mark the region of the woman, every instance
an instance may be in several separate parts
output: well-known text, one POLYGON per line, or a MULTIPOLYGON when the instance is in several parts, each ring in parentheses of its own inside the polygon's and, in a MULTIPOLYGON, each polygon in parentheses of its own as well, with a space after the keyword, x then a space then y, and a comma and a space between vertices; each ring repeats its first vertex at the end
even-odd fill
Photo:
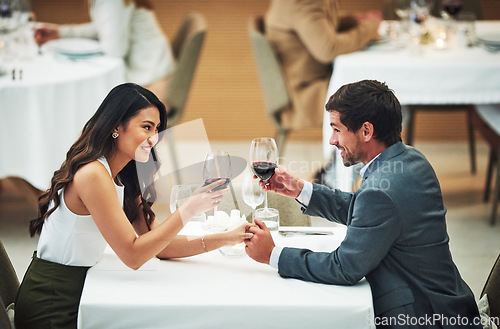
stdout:
POLYGON ((126 81, 139 84, 150 90, 165 103, 165 98, 169 81, 175 68, 175 64, 170 45, 157 20, 151 2, 147 0, 89 0, 89 10, 91 22, 82 24, 61 25, 42 23, 35 30, 35 41, 40 45, 51 40, 61 38, 86 38, 98 40, 103 51, 108 55, 123 58, 126 65, 126 81))
POLYGON ((22 282, 16 302, 15 322, 18 329, 29 328, 76 328, 78 306, 87 269, 99 260, 107 243, 128 267, 136 270, 153 257, 165 258, 190 256, 219 248, 224 245, 240 243, 253 236, 245 231, 250 224, 244 224, 233 231, 201 237, 185 237, 176 235, 193 215, 209 210, 219 204, 227 189, 210 192, 222 182, 216 182, 201 188, 198 193, 194 194, 169 217, 160 224, 151 208, 155 199, 154 186, 146 186, 145 182, 151 181, 157 167, 154 146, 158 140, 158 131, 166 128, 166 112, 164 106, 153 93, 135 84, 126 83, 112 89, 94 115, 85 125, 81 135, 71 147, 61 168, 54 173, 50 188, 39 198, 39 217, 30 223, 30 235, 40 234, 37 250, 22 282), (148 175, 142 174, 149 170, 148 175))

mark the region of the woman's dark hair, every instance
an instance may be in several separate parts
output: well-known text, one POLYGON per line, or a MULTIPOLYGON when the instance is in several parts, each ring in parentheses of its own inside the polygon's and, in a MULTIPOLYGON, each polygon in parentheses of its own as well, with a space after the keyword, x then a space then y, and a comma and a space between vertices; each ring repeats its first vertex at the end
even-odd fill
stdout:
MULTIPOLYGON (((79 168, 102 157, 108 157, 116 151, 116 141, 111 135, 120 124, 126 126, 131 118, 138 114, 143 109, 153 106, 158 109, 160 116, 159 131, 166 129, 167 122, 165 106, 152 92, 136 84, 127 83, 116 86, 111 90, 90 120, 85 124, 81 135, 68 151, 64 162, 59 170, 55 171, 49 189, 40 196, 38 217, 30 222, 29 229, 31 236, 41 232, 44 221, 60 204, 60 197, 58 192, 69 184, 73 179, 75 174, 79 168), (49 209, 50 202, 54 205, 49 209)), ((125 188, 124 193, 124 203, 123 207, 128 219, 132 222, 137 219, 141 208, 148 228, 155 217, 151 207, 156 199, 156 192, 152 183, 154 174, 159 166, 154 149, 152 149, 149 160, 143 164, 132 160, 118 173, 118 178, 125 188), (138 166, 140 166, 141 175, 138 177, 138 166), (136 201, 140 196, 141 204, 136 201), (141 194, 141 187, 144 193, 141 194)))
POLYGON ((330 98, 325 106, 326 110, 339 112, 341 122, 351 131, 355 132, 362 127, 364 122, 370 122, 374 128, 374 138, 389 146, 401 141, 402 121, 402 117, 401 106, 393 91, 384 83, 379 82, 375 80, 363 80, 358 82, 344 85, 337 90, 330 98))

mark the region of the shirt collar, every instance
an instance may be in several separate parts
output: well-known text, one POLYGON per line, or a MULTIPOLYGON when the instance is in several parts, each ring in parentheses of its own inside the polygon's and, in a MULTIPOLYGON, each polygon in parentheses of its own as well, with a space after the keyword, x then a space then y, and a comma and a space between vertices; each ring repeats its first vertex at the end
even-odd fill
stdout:
POLYGON ((380 153, 376 156, 369 162, 360 169, 360 174, 363 178, 364 176, 364 175, 369 166, 371 165, 373 161, 379 157, 381 153, 380 153))

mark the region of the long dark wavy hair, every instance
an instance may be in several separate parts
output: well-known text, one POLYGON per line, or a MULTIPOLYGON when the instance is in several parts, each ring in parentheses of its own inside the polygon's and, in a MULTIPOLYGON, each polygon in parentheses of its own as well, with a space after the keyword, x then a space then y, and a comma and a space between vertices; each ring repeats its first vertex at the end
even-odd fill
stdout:
MULTIPOLYGON (((126 126, 130 119, 147 107, 154 106, 158 109, 160 116, 159 131, 166 129, 167 118, 165 106, 152 92, 136 84, 126 83, 116 86, 111 90, 90 120, 85 124, 81 135, 68 151, 65 160, 59 170, 55 171, 49 189, 40 196, 38 217, 30 221, 29 230, 31 236, 41 232, 44 221, 60 204, 60 196, 58 192, 69 184, 73 179, 75 174, 79 168, 102 157, 107 158, 116 152, 116 140, 111 136, 115 128, 122 124, 126 126), (48 209, 52 202, 52 207, 48 209)), ((154 174, 160 166, 153 147, 150 157, 146 163, 137 163, 132 159, 118 174, 118 179, 124 186, 124 203, 123 208, 130 222, 136 221, 141 207, 148 229, 155 217, 151 207, 156 199, 156 192, 152 183, 154 174), (140 196, 141 205, 136 202, 140 196), (137 175, 140 168, 141 176, 137 175)))

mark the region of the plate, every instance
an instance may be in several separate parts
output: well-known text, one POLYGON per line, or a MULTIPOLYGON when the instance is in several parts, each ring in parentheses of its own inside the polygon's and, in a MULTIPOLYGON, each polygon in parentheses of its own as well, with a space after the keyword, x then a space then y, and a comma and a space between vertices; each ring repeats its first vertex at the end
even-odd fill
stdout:
POLYGON ((100 54, 102 51, 98 41, 90 39, 80 38, 62 38, 47 42, 44 46, 49 51, 69 56, 87 56, 91 55, 100 54))
POLYGON ((500 33, 490 33, 486 34, 478 35, 477 38, 479 41, 484 43, 496 46, 500 46, 500 33))

